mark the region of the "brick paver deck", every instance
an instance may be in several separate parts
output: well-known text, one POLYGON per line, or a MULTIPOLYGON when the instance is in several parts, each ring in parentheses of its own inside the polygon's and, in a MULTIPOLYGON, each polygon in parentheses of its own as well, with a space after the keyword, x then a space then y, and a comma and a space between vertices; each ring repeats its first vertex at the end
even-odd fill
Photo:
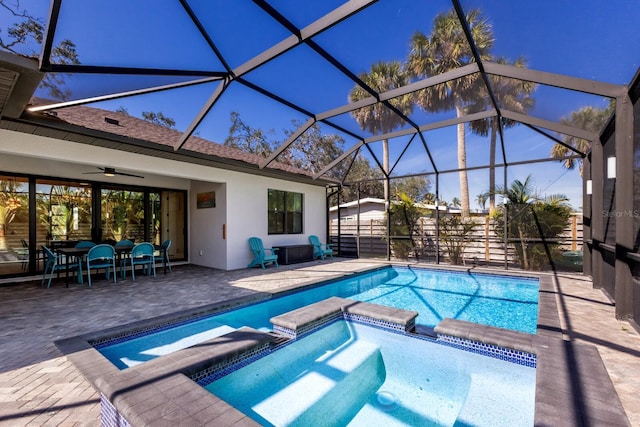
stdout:
MULTIPOLYGON (((54 341, 168 313, 260 292, 268 292, 344 275, 380 264, 374 260, 338 260, 313 262, 266 269, 239 270, 227 272, 194 266, 178 266, 168 275, 159 274, 157 278, 139 277, 133 283, 130 278, 115 284, 97 280, 92 288, 76 285, 66 289, 62 281, 52 285, 51 289, 41 289, 38 282, 26 282, 11 286, 0 287, 0 426, 100 426, 100 409, 99 396, 71 363, 55 348, 54 341)), ((613 306, 601 291, 593 289, 589 279, 579 275, 560 274, 554 278, 558 291, 558 305, 566 339, 593 345, 598 349, 632 425, 640 427, 640 400, 636 397, 640 386, 640 337, 626 322, 615 320, 613 306)))

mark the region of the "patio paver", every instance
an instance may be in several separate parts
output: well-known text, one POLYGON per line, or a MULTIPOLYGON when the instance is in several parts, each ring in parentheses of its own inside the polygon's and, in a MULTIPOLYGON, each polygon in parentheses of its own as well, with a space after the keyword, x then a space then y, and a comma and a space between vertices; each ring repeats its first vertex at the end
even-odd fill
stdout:
MULTIPOLYGON (((156 279, 141 277, 134 282, 129 279, 114 284, 98 280, 92 288, 75 285, 67 289, 62 282, 55 283, 50 290, 39 288, 39 281, 0 288, 0 426, 96 426, 100 424, 100 407, 99 396, 71 363, 54 345, 54 341, 164 314, 261 292, 273 292, 351 273, 379 265, 376 260, 351 260, 338 259, 331 261, 318 261, 275 268, 231 271, 227 272, 194 266, 177 266, 171 274, 159 274, 156 279)), ((559 274, 553 278, 559 292, 556 296, 565 338, 580 343, 594 345, 600 354, 632 425, 640 425, 640 403, 636 397, 640 387, 640 378, 633 373, 640 372, 640 335, 626 322, 615 319, 613 306, 601 291, 592 289, 590 279, 579 275, 559 274)))

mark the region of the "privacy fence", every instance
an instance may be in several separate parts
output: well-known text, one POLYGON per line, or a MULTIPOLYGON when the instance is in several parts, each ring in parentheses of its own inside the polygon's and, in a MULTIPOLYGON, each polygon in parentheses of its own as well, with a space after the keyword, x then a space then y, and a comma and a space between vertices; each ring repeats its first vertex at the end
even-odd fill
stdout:
POLYGON ((522 267, 520 258, 517 253, 517 245, 538 245, 540 251, 546 251, 543 257, 546 261, 530 269, 545 270, 553 265, 556 269, 582 271, 583 222, 581 214, 572 214, 563 232, 553 239, 535 238, 518 239, 508 238, 498 234, 498 223, 487 215, 469 217, 474 224, 471 231, 463 236, 443 236, 442 230, 436 230, 436 219, 427 217, 419 219, 413 236, 390 235, 391 245, 387 245, 387 225, 385 219, 370 219, 359 222, 353 219, 330 220, 330 241, 335 249, 341 256, 367 258, 386 258, 388 254, 393 259, 406 259, 424 262, 442 262, 466 265, 486 265, 522 267))

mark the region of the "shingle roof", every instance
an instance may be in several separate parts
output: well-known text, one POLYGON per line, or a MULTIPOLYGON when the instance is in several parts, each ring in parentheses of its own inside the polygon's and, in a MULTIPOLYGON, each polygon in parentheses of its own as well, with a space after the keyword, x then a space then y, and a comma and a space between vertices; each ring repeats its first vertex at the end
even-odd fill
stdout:
MULTIPOLYGON (((173 129, 135 117, 123 112, 116 112, 85 106, 73 106, 56 110, 45 114, 72 125, 136 140, 146 141, 164 146, 173 147, 182 135, 181 131, 173 129)), ((223 159, 232 160, 246 163, 257 167, 265 159, 261 156, 213 142, 197 136, 191 136, 181 150, 212 156, 223 159)), ((289 173, 309 177, 314 176, 311 172, 280 162, 272 162, 266 167, 289 173)))

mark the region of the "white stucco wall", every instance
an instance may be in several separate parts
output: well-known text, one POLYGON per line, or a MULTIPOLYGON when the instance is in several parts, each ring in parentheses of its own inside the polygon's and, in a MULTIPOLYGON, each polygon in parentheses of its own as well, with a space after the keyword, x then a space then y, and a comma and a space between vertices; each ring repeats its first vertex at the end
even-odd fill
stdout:
POLYGON ((179 190, 189 190, 190 180, 180 175, 178 168, 169 168, 171 163, 180 164, 177 162, 114 150, 10 131, 0 129, 0 171, 33 174, 45 176, 76 179, 80 181, 92 180, 113 183, 152 187, 162 187, 179 190), (99 174, 86 176, 85 172, 100 172, 97 167, 113 167, 124 172, 130 170, 145 177, 144 179, 121 176, 107 178, 99 174))
POLYGON ((227 185, 228 219, 227 230, 228 252, 230 256, 228 262, 229 269, 245 268, 252 259, 248 244, 248 238, 254 236, 261 238, 265 247, 271 247, 290 244, 308 244, 308 236, 312 234, 318 235, 323 242, 326 231, 326 210, 325 191, 324 187, 313 186, 280 180, 244 174, 238 174, 233 180, 229 180, 227 185), (303 229, 303 234, 285 235, 268 235, 267 206, 268 192, 269 188, 279 190, 297 192, 302 193, 304 206, 303 229))
MULTIPOLYGON (((98 167, 108 166, 141 174, 145 179, 119 176, 108 178, 109 182, 188 191, 188 225, 189 261, 199 265, 222 269, 234 269, 245 268, 252 258, 248 245, 248 238, 252 236, 262 237, 265 247, 289 244, 308 243, 308 235, 316 234, 324 241, 326 229, 325 187, 297 183, 177 161, 141 155, 0 129, 0 171, 85 180, 93 176, 82 174, 98 167), (303 235, 268 235, 267 224, 267 192, 268 188, 304 193, 303 235), (205 191, 216 191, 216 208, 196 210, 196 194, 205 191), (222 225, 226 226, 226 239, 222 238, 222 225)), ((94 180, 105 181, 105 177, 93 175, 94 180)))
POLYGON ((190 231, 190 259, 193 264, 220 269, 227 269, 227 240, 223 234, 223 227, 226 227, 227 215, 226 184, 197 181, 192 181, 189 205, 190 218, 189 223, 190 231), (215 208, 198 209, 196 201, 197 193, 215 191, 216 203, 215 208))

